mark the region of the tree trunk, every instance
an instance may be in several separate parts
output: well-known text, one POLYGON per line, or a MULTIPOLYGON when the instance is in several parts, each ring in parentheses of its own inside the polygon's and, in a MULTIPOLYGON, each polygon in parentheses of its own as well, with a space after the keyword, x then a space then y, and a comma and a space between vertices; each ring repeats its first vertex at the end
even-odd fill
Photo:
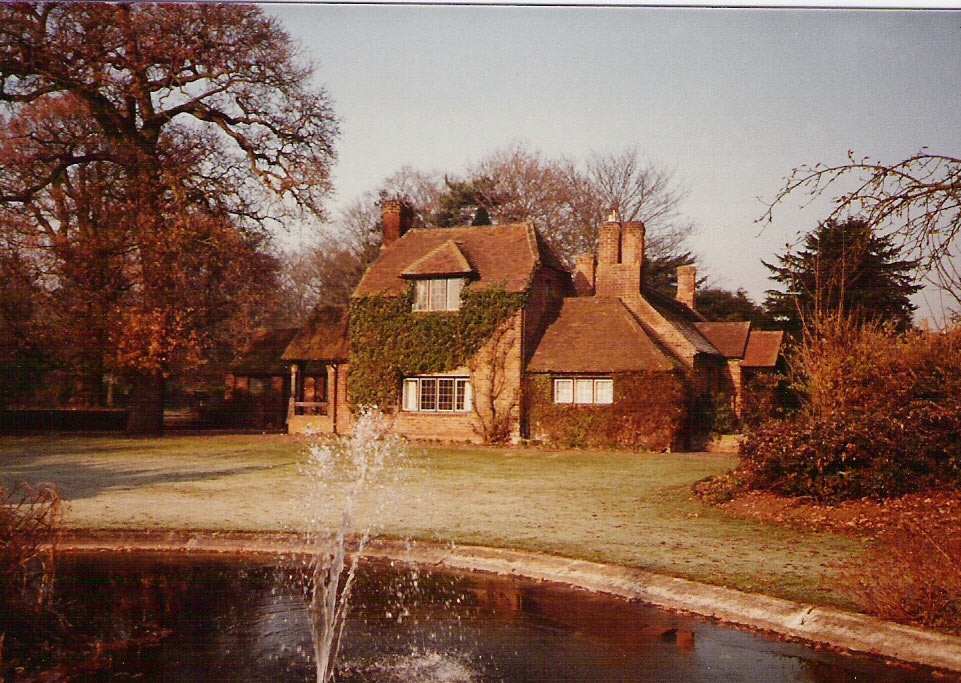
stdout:
POLYGON ((131 387, 128 404, 128 412, 127 433, 133 435, 160 435, 163 430, 163 424, 165 381, 161 374, 132 375, 129 379, 131 387))

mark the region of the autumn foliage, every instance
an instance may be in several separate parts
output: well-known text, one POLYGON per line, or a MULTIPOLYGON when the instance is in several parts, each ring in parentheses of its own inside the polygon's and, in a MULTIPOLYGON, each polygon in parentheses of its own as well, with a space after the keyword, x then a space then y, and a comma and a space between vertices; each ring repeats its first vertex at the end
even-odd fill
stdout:
POLYGON ((898 334, 876 326, 859 327, 837 318, 814 327, 794 356, 793 369, 802 404, 799 412, 787 419, 768 422, 750 433, 742 447, 742 460, 736 474, 749 488, 762 489, 789 496, 809 496, 825 502, 866 497, 879 500, 929 488, 961 488, 961 444, 956 436, 961 432, 961 328, 939 333, 916 331, 898 334))
MULTIPOLYGON (((3 342, 17 345, 18 361, 31 352, 49 365, 72 370, 94 385, 108 372, 148 389, 141 395, 162 398, 164 377, 174 371, 193 367, 258 323, 277 284, 278 262, 270 250, 271 229, 293 215, 323 217, 337 126, 325 90, 312 85, 312 66, 302 61, 278 21, 254 6, 218 3, 178 4, 24 3, 0 5, 0 269, 13 280, 5 287, 17 305, 0 309, 3 342)), ((96 389, 83 401, 97 403, 96 389)))

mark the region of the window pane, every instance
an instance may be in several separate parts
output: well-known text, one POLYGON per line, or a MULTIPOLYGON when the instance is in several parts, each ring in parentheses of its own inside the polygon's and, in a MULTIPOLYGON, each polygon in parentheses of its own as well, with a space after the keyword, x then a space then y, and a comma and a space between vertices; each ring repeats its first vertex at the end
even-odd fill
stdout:
POLYGON ((593 403, 594 398, 593 393, 594 384, 593 380, 587 379, 577 379, 575 382, 575 402, 579 404, 588 404, 593 403))
POLYGON ((415 379, 404 379, 403 404, 403 410, 408 411, 416 411, 418 408, 418 381, 415 379))
POLYGON ((465 412, 470 412, 472 409, 472 386, 469 379, 464 379, 458 380, 458 387, 459 397, 461 392, 463 401, 458 410, 461 410, 465 412))
POLYGON ((466 380, 462 379, 456 379, 455 402, 454 410, 459 411, 464 411, 465 401, 465 384, 466 380))
POLYGON ((454 378, 437 379, 438 387, 438 396, 437 409, 441 411, 452 411, 454 408, 454 378))
POLYGON ((595 403, 600 404, 613 404, 613 380, 607 379, 599 379, 595 381, 595 403))
POLYGON ((459 278, 455 278, 447 280, 447 310, 459 310, 461 303, 461 293, 463 286, 463 279, 459 278))
POLYGON ((556 379, 554 382, 554 397, 555 403, 573 403, 573 380, 569 379, 556 379))
POLYGON ((437 386, 437 380, 425 378, 420 380, 420 396, 419 409, 422 411, 431 411, 436 410, 437 386))
POLYGON ((433 311, 446 309, 447 297, 447 281, 444 279, 434 279, 429 281, 430 285, 430 301, 429 310, 433 311))
POLYGON ((413 311, 423 311, 428 310, 429 300, 429 281, 425 280, 417 280, 415 283, 415 298, 413 306, 413 311))

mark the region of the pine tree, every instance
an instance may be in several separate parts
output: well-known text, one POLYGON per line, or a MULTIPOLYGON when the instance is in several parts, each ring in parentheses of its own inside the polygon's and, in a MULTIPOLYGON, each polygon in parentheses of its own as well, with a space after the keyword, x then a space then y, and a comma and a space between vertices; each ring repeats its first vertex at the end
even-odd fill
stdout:
POLYGON ((805 237, 800 248, 777 257, 777 264, 763 263, 773 274, 769 277, 781 286, 783 290, 768 290, 765 305, 767 311, 785 324, 786 329, 796 331, 824 316, 835 315, 849 317, 858 322, 880 322, 893 325, 896 330, 910 329, 915 307, 909 298, 921 288, 916 282, 917 261, 903 259, 901 251, 890 236, 877 235, 865 219, 854 217, 841 222, 831 219, 822 223, 805 237))

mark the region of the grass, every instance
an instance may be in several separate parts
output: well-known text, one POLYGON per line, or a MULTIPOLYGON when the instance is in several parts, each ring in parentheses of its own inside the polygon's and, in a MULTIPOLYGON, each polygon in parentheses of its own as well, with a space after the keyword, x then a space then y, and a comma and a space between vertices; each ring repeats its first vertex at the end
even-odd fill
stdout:
MULTIPOLYGON (((763 522, 728 517, 700 503, 691 493, 691 485, 701 478, 729 470, 736 462, 732 456, 702 453, 661 455, 603 452, 410 446, 388 489, 386 509, 374 512, 386 496, 370 494, 358 502, 359 517, 376 520, 380 535, 396 538, 524 549, 636 567, 685 578, 819 604, 851 606, 848 598, 833 586, 833 564, 860 556, 862 543, 836 534, 809 532, 763 522)), ((72 506, 66 523, 72 529, 152 529, 293 531, 305 529, 309 479, 302 474, 307 455, 302 439, 281 435, 175 436, 156 439, 23 437, 0 437, 0 481, 54 482, 72 506)), ((338 517, 341 504, 334 500, 320 514, 329 525, 338 517)))

